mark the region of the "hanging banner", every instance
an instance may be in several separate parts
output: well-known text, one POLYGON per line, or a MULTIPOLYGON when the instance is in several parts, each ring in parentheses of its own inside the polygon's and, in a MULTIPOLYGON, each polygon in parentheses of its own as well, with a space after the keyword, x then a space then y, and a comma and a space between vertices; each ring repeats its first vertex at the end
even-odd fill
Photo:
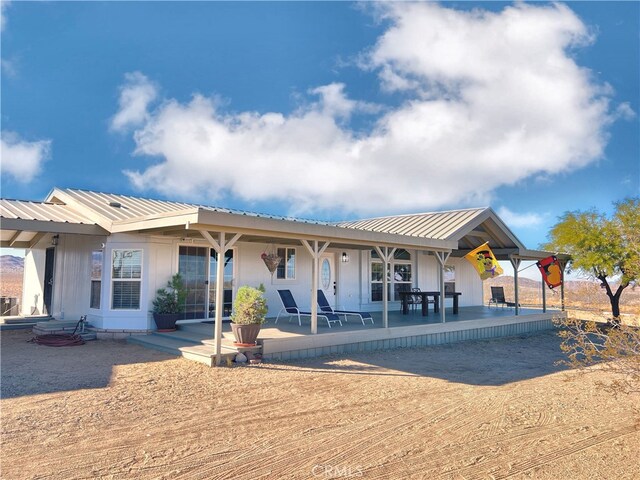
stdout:
POLYGON ((489 278, 494 278, 502 274, 503 270, 496 259, 488 245, 488 241, 486 243, 478 247, 465 255, 465 258, 474 266, 483 281, 489 278))
POLYGON ((562 269, 556 256, 550 256, 535 263, 542 274, 543 279, 550 289, 560 286, 562 283, 562 269))

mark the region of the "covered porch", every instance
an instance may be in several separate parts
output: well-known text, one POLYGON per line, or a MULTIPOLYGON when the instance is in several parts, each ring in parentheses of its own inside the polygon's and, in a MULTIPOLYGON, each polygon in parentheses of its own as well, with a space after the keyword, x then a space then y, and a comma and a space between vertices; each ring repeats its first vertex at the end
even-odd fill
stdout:
MULTIPOLYGON (((321 322, 317 333, 311 334, 308 319, 300 324, 295 320, 280 319, 276 325, 274 317, 270 317, 262 327, 258 340, 261 355, 268 360, 294 360, 327 355, 434 345, 474 340, 522 335, 553 328, 553 318, 565 314, 560 311, 545 311, 534 308, 520 309, 519 315, 515 315, 514 309, 476 306, 472 307, 461 307, 458 314, 453 315, 450 308, 445 323, 439 313, 424 317, 419 313, 404 315, 398 311, 388 311, 389 325, 385 328, 382 322, 382 312, 373 312, 374 324, 357 321, 352 317, 341 326, 329 327, 321 322)), ((130 337, 131 342, 173 353, 210 365, 216 364, 215 325, 211 320, 206 322, 180 325, 176 332, 130 337)), ((231 345, 234 339, 229 323, 225 322, 222 328, 222 341, 232 357, 231 345)))

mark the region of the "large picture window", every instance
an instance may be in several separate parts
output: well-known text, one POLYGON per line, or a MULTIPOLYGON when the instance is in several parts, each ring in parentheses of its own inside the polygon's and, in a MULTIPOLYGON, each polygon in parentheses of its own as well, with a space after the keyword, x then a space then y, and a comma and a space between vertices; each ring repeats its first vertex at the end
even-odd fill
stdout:
POLYGON ((90 308, 95 309, 100 309, 101 305, 101 286, 103 263, 103 252, 101 251, 93 251, 91 255, 90 291, 90 308))
POLYGON ((278 266, 276 272, 276 279, 291 280, 295 279, 296 273, 296 248, 277 248, 277 254, 282 260, 278 266))
MULTIPOLYGON (((388 297, 390 301, 399 301, 400 297, 398 292, 410 290, 412 285, 412 271, 411 254, 407 251, 403 249, 397 249, 394 254, 387 271, 387 276, 389 296, 388 297)), ((374 249, 371 253, 371 263, 370 267, 371 275, 371 301, 375 302, 382 301, 383 293, 383 286, 384 264, 374 249)))
POLYGON ((140 310, 140 302, 142 263, 142 250, 136 250, 114 249, 112 253, 112 304, 111 308, 114 310, 140 310))

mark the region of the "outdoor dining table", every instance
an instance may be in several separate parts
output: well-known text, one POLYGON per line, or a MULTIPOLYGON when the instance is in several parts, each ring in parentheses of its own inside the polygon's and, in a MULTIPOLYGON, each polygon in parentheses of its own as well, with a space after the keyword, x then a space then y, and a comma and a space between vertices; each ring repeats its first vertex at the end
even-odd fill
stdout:
MULTIPOLYGON (((402 305, 402 313, 406 315, 409 313, 409 297, 421 297, 422 316, 428 316, 428 309, 429 297, 433 297, 434 309, 434 313, 439 313, 439 303, 440 291, 399 291, 398 293, 401 299, 402 305)), ((453 314, 458 314, 458 297, 463 293, 459 292, 445 292, 445 298, 453 298, 453 314)))

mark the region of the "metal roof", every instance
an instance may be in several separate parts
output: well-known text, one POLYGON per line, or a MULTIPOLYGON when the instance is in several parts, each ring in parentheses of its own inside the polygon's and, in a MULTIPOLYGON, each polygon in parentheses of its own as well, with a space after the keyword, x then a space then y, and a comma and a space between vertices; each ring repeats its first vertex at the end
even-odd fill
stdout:
POLYGON ((171 228, 175 231, 207 229, 211 226, 238 228, 246 234, 261 237, 271 233, 288 238, 285 234, 298 238, 326 238, 337 244, 343 239, 346 245, 367 245, 378 242, 393 243, 416 247, 443 249, 460 249, 471 248, 479 242, 489 240, 494 247, 509 248, 525 248, 493 211, 489 207, 400 215, 333 223, 256 213, 173 201, 149 199, 124 195, 73 189, 54 188, 44 202, 0 200, 0 217, 3 223, 2 242, 27 239, 18 231, 62 232, 61 225, 82 225, 94 227, 90 232, 88 228, 74 233, 106 234, 110 232, 155 231, 161 233, 171 228))
POLYGON ((0 219, 10 219, 33 220, 47 222, 56 222, 78 224, 95 224, 90 219, 79 213, 67 205, 42 202, 2 199, 0 199, 0 219))
POLYGON ((104 235, 108 233, 90 219, 68 205, 43 202, 26 201, 5 199, 0 199, 0 247, 31 248, 44 234, 69 233, 104 235))
POLYGON ((105 193, 74 189, 59 189, 55 188, 48 196, 48 201, 77 202, 93 211, 102 217, 112 222, 140 219, 153 216, 177 214, 191 209, 195 211, 197 209, 215 212, 282 220, 325 225, 331 225, 327 222, 266 214, 205 205, 171 201, 150 199, 117 194, 105 193))
POLYGON ((412 236, 435 239, 447 240, 454 239, 459 231, 475 219, 489 210, 488 208, 475 208, 471 209, 456 210, 383 217, 336 223, 337 226, 370 231, 412 236))

